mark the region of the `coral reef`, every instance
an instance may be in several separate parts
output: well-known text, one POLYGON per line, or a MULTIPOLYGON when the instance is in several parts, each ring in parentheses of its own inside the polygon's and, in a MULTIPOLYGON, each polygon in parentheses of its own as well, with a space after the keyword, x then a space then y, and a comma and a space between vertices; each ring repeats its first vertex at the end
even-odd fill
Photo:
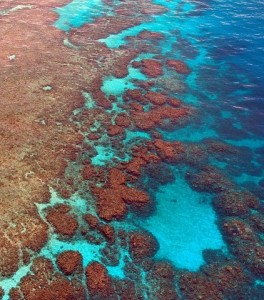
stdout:
POLYGON ((56 261, 59 268, 65 275, 71 275, 75 273, 75 272, 79 272, 80 273, 82 269, 82 258, 81 254, 77 251, 66 251, 64 252, 63 252, 58 256, 56 261))
MULTIPOLYGON (((104 13, 91 23, 64 33, 52 25, 57 18, 53 8, 65 5, 67 1, 24 1, 17 9, 17 1, 1 1, 0 31, 3 37, 0 48, 1 82, 0 159, 1 165, 0 278, 9 280, 18 270, 25 273, 8 291, 11 300, 66 299, 125 300, 148 299, 160 300, 195 299, 249 299, 261 289, 252 286, 255 279, 264 279, 263 208, 260 200, 253 193, 241 188, 215 165, 215 161, 227 164, 224 168, 234 175, 240 175, 244 172, 253 176, 260 176, 262 171, 259 165, 248 162, 241 166, 241 157, 249 161, 254 154, 242 147, 236 148, 216 139, 205 140, 201 143, 189 143, 167 139, 163 133, 181 128, 196 112, 177 97, 189 87, 184 81, 193 70, 183 61, 159 55, 159 45, 165 37, 163 33, 144 30, 132 37, 126 38, 127 44, 113 50, 100 40, 149 20, 149 15, 163 13, 167 9, 149 0, 103 1, 112 8, 111 14, 104 13), (153 194, 162 186, 178 180, 172 170, 172 164, 182 171, 192 189, 198 192, 213 194, 213 206, 217 214, 219 226, 230 252, 229 258, 222 253, 204 252, 205 262, 198 272, 179 270, 168 261, 158 261, 159 241, 150 233, 140 228, 132 219, 143 215, 157 204, 153 194), (103 92, 109 77, 123 84, 131 70, 145 75, 145 81, 132 78, 130 84, 125 83, 123 95, 115 91, 116 86, 108 93, 103 92), (142 58, 137 55, 148 52, 152 52, 152 58, 142 58)), ((263 179, 257 184, 243 183, 262 196, 263 179)), ((0 288, 0 297, 4 296, 5 290, 0 288)))

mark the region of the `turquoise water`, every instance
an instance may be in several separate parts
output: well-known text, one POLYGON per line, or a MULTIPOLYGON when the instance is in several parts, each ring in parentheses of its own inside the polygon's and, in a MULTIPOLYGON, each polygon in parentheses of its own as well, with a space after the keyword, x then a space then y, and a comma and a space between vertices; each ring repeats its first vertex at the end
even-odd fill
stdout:
POLYGON ((160 244, 160 248, 156 256, 159 259, 168 259, 174 263, 179 268, 185 268, 192 271, 197 271, 204 262, 202 252, 206 249, 221 249, 225 252, 225 244, 219 231, 216 225, 216 216, 211 205, 211 198, 207 195, 202 195, 192 190, 183 177, 180 171, 174 168, 174 171, 176 180, 159 188, 155 195, 156 205, 156 210, 150 217, 138 220, 140 225, 156 236, 160 244))

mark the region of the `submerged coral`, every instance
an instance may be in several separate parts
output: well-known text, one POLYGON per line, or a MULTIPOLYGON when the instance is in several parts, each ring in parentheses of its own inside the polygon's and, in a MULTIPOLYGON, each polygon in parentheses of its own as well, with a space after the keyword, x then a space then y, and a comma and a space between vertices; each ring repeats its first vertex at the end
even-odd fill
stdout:
MULTIPOLYGON (((1 32, 4 37, 0 57, 2 87, 0 92, 3 117, 0 122, 1 144, 1 208, 0 275, 3 286, 0 296, 16 299, 121 299, 125 300, 148 299, 161 300, 192 299, 247 299, 257 292, 253 281, 264 277, 263 207, 257 196, 238 185, 234 178, 229 178, 224 171, 241 175, 246 169, 239 165, 241 157, 248 158, 258 154, 232 146, 217 139, 206 139, 201 142, 188 142, 180 136, 184 126, 196 113, 185 93, 195 71, 190 63, 175 58, 171 49, 166 57, 160 47, 167 34, 136 27, 144 21, 150 21, 150 15, 164 13, 167 9, 150 1, 103 1, 111 9, 111 13, 100 13, 92 22, 64 33, 52 25, 58 16, 50 9, 67 3, 55 0, 48 4, 44 1, 24 1, 22 7, 10 7, 6 0, 1 5, 1 32), (156 235, 142 226, 142 218, 151 227, 149 216, 162 207, 167 219, 163 218, 163 224, 171 218, 189 219, 179 211, 175 214, 181 189, 173 190, 173 183, 185 177, 187 181, 179 187, 199 192, 199 201, 187 197, 186 201, 191 203, 190 209, 199 211, 203 205, 211 208, 211 199, 217 215, 209 219, 216 228, 215 219, 226 242, 217 255, 203 248, 205 260, 199 263, 200 270, 191 272, 179 267, 172 261, 160 260, 159 253, 165 236, 156 235), (134 27, 138 30, 131 38, 125 38, 127 44, 118 48, 109 48, 103 39, 134 27), (172 189, 166 194, 162 188, 170 185, 172 189), (226 165, 221 172, 221 163, 226 165), (172 139, 169 133, 176 134, 172 139), (20 22, 21 18, 29 22, 20 22)), ((247 163, 247 174, 254 176, 262 174, 259 165, 247 163)), ((177 257, 180 241, 189 234, 185 228, 170 251, 177 257)), ((258 195, 263 184, 260 179, 258 195)), ((164 228, 162 222, 154 226, 164 228)), ((195 255, 185 260, 196 259, 195 255)))

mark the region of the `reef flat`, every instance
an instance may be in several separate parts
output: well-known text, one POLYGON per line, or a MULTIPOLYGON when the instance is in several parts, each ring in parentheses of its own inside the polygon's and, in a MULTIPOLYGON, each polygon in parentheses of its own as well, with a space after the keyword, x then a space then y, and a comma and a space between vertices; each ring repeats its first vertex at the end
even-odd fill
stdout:
MULTIPOLYGON (((0 6, 0 80, 1 84, 0 97, 1 108, 0 129, 1 138, 0 149, 0 232, 0 277, 1 295, 3 299, 120 299, 124 300, 143 299, 253 299, 262 293, 261 282, 264 276, 264 265, 262 185, 252 188, 239 184, 241 174, 249 172, 260 179, 263 174, 260 164, 250 163, 252 152, 219 136, 222 126, 209 128, 215 133, 199 140, 187 139, 187 132, 196 134, 195 127, 201 121, 203 109, 194 102, 194 88, 204 76, 198 72, 201 54, 176 31, 165 32, 163 25, 182 13, 192 19, 192 9, 182 3, 154 3, 149 0, 91 1, 98 9, 93 16, 82 14, 83 20, 68 19, 72 11, 63 19, 64 8, 71 4, 66 1, 1 1, 0 6), (173 54, 180 50, 185 53, 185 58, 173 54), (240 161, 248 157, 242 167, 240 161), (169 48, 165 53, 165 43, 169 48)), ((203 7, 196 6, 195 13, 202 14, 203 7)))

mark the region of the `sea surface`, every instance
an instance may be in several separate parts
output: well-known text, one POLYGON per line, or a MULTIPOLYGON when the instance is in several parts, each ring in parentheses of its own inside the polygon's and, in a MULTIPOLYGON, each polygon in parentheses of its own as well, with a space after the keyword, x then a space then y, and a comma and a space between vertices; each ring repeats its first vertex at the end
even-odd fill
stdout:
MULTIPOLYGON (((151 20, 108 37, 102 40, 109 48, 118 48, 127 43, 127 38, 136 35, 143 30, 159 32, 166 36, 166 41, 158 42, 155 50, 163 56, 183 60, 192 69, 192 73, 186 79, 187 90, 183 93, 170 93, 174 96, 180 97, 185 103, 195 107, 197 116, 189 125, 171 131, 161 130, 164 140, 181 141, 189 143, 202 143, 209 139, 216 139, 241 148, 241 153, 231 161, 220 161, 212 159, 211 163, 220 169, 235 182, 264 199, 263 169, 264 157, 264 71, 264 1, 250 1, 211 0, 205 1, 164 1, 158 0, 154 3, 165 6, 169 11, 160 15, 153 15, 151 20)), ((171 166, 172 171, 175 175, 175 182, 164 185, 153 191, 151 185, 147 189, 153 193, 157 203, 154 213, 146 218, 138 218, 137 224, 148 230, 159 240, 160 249, 156 257, 168 259, 178 267, 196 271, 204 262, 202 252, 206 249, 220 249, 227 251, 225 243, 216 225, 217 217, 211 203, 212 196, 207 193, 199 193, 191 189, 185 179, 183 169, 171 166)), ((111 9, 100 0, 88 1, 75 0, 66 6, 57 10, 61 18, 54 24, 60 29, 67 31, 93 21, 104 14, 111 15, 111 9)), ((125 78, 106 78, 102 90, 105 94, 121 97, 127 88, 131 88, 135 79, 144 80, 144 75, 131 67, 129 75, 125 78)), ((116 155, 102 147, 98 147, 98 155, 92 160, 95 165, 104 165, 116 155)), ((147 133, 139 132, 130 132, 131 138, 140 137, 148 139, 147 133)), ((144 57, 154 57, 154 53, 147 53, 144 57)))
MULTIPOLYGON (((156 46, 161 55, 185 61, 192 68, 192 74, 187 77, 187 91, 182 94, 173 94, 182 98, 185 102, 197 108, 198 116, 195 121, 187 126, 170 132, 162 132, 164 140, 200 143, 207 139, 219 139, 230 144, 244 148, 245 156, 237 157, 235 162, 212 162, 240 185, 264 198, 264 187, 259 182, 263 180, 264 122, 264 90, 263 86, 264 70, 264 1, 207 1, 154 1, 168 8, 167 12, 161 15, 154 15, 151 21, 125 30, 101 41, 111 48, 117 48, 126 45, 126 37, 135 36, 144 29, 161 33, 166 36, 166 41, 156 46)), ((142 227, 146 228, 158 238, 160 245, 159 257, 168 258, 180 267, 185 267, 191 270, 197 270, 203 262, 201 250, 226 248, 217 226, 215 213, 210 204, 210 196, 191 190, 178 169, 173 169, 177 179, 174 183, 163 186, 157 191, 155 197, 162 200, 158 203, 155 213, 147 219, 139 220, 142 227)), ((100 1, 75 1, 57 10, 61 18, 54 24, 59 28, 66 31, 92 21, 103 14, 111 14, 110 9, 100 1)), ((102 90, 108 95, 120 95, 126 90, 133 79, 142 79, 142 74, 133 71, 126 79, 109 78, 105 80, 102 90)), ((112 159, 113 155, 106 156, 103 148, 94 160, 94 164, 102 164, 108 159, 112 159)), ((154 56, 149 52, 149 57, 154 56)))
MULTIPOLYGON (((264 200, 264 70, 264 1, 259 0, 239 1, 224 0, 180 1, 155 0, 155 3, 165 6, 168 10, 164 13, 152 16, 146 22, 100 40, 110 48, 120 48, 129 42, 128 37, 133 37, 143 30, 147 30, 162 33, 166 39, 156 42, 155 53, 144 53, 135 60, 139 60, 143 57, 150 58, 158 55, 184 61, 193 72, 184 78, 185 91, 171 90, 166 91, 169 95, 180 99, 195 110, 195 116, 183 126, 174 128, 160 128, 159 131, 164 140, 181 142, 202 147, 212 141, 219 141, 235 147, 238 151, 236 155, 223 157, 212 156, 208 158, 210 165, 215 167, 241 188, 251 192, 262 201, 264 200)), ((152 212, 142 216, 131 210, 123 223, 113 222, 117 228, 137 229, 148 230, 157 240, 160 247, 154 259, 168 260, 176 268, 197 271, 205 264, 205 250, 218 250, 230 257, 230 249, 219 227, 219 217, 212 203, 216 194, 205 191, 194 190, 185 174, 195 172, 196 168, 185 165, 166 164, 168 171, 174 179, 164 183, 147 172, 141 178, 141 187, 151 195, 154 205, 152 212)), ((101 0, 74 0, 65 6, 55 10, 58 14, 58 19, 53 25, 66 32, 92 22, 101 16, 114 14, 112 7, 101 0)), ((82 253, 85 265, 94 259, 101 260, 99 245, 91 245, 77 240, 71 243, 59 240, 55 235, 43 249, 41 254, 53 259, 60 252, 66 250, 77 250, 82 253)), ((135 80, 147 80, 146 76, 130 65, 128 77, 123 78, 105 77, 101 89, 106 96, 113 95, 121 101, 126 90, 136 88, 135 80)), ((110 166, 114 158, 129 161, 129 154, 124 158, 118 157, 115 149, 98 144, 92 162, 96 166, 110 166)), ((119 265, 106 267, 113 277, 125 278, 124 267, 126 253, 121 253, 119 265)), ((126 132, 126 138, 123 142, 123 148, 135 139, 150 140, 151 137, 147 131, 126 132)), ((40 214, 46 206, 66 202, 57 195, 53 190, 50 204, 38 204, 40 214)), ((27 270, 23 268, 16 274, 17 278, 5 283, 7 290, 15 284, 27 270)), ((76 196, 70 204, 85 210, 85 201, 76 196)), ((262 285, 260 279, 256 278, 257 284, 262 285)), ((87 106, 93 107, 92 101, 87 106)), ((115 6, 120 2, 116 0, 115 6)))

